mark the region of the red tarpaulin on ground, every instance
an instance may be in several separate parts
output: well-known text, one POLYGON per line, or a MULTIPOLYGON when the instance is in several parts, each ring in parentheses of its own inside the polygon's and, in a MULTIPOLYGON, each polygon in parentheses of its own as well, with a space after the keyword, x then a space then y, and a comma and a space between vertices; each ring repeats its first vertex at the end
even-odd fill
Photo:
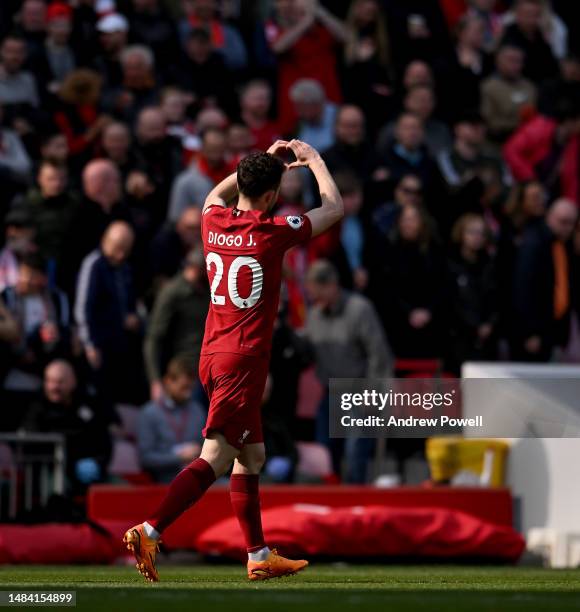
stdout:
MULTIPOLYGON (((440 508, 387 508, 379 506, 358 506, 346 508, 297 504, 290 506, 272 508, 263 512, 263 524, 265 539, 272 546, 277 546, 282 553, 295 557, 310 557, 318 555, 338 557, 391 556, 434 557, 481 557, 503 559, 514 563, 524 550, 525 541, 512 527, 493 524, 466 513, 440 508)), ((198 537, 194 545, 200 552, 238 558, 245 558, 245 545, 236 519, 226 519, 209 528, 198 537)))

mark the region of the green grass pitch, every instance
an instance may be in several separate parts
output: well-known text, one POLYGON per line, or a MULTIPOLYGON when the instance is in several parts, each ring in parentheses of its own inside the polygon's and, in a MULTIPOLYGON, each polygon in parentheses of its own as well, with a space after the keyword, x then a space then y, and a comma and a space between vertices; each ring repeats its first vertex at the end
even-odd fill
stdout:
POLYGON ((115 612, 172 612, 176 611, 233 612, 332 612, 345 610, 400 611, 460 612, 555 611, 580 610, 580 571, 516 567, 397 566, 313 565, 298 576, 250 584, 244 576, 244 566, 160 566, 162 583, 146 585, 132 567, 79 566, 71 567, 17 566, 0 568, 0 590, 77 590, 77 610, 115 612))

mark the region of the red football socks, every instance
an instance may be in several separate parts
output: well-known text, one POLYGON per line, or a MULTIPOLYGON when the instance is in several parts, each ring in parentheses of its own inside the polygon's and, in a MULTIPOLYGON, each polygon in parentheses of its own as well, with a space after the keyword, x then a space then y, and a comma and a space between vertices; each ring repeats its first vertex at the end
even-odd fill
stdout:
POLYGON ((259 492, 259 475, 232 474, 230 480, 230 497, 233 508, 245 538, 248 553, 257 551, 265 547, 261 519, 261 514, 259 492))
POLYGON ((201 498, 205 492, 215 481, 216 477, 212 467, 203 458, 197 458, 179 473, 171 483, 168 492, 158 508, 147 522, 160 533, 180 516, 186 510, 201 498))

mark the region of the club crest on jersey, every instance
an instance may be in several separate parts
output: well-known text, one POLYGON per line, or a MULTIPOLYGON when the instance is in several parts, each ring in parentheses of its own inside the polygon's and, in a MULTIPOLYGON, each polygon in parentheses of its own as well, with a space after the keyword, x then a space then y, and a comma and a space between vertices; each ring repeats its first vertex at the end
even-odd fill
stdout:
POLYGON ((295 230, 297 230, 301 228, 304 222, 304 220, 302 216, 286 216, 286 221, 291 228, 295 230))

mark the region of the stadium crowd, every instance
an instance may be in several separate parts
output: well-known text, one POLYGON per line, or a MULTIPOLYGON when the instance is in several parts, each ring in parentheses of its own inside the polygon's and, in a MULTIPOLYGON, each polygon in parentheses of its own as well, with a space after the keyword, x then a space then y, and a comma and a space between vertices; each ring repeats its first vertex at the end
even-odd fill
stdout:
MULTIPOLYGON (((69 477, 77 486, 105 478, 114 438, 124 434, 115 405, 143 405, 136 433, 142 465, 156 480, 166 480, 198 454, 206 400, 195 377, 209 295, 200 240, 201 207, 207 194, 250 151, 267 148, 275 139, 297 137, 320 150, 343 195, 346 215, 340 227, 287 254, 279 317, 272 346, 271 376, 264 395, 264 417, 270 461, 265 469, 273 480, 293 480, 297 458, 295 439, 314 439, 329 446, 337 473, 344 453, 351 453, 347 479, 364 482, 368 440, 344 448, 328 437, 328 405, 324 398, 314 424, 296 417, 298 382, 304 369, 314 366, 323 389, 330 377, 384 376, 418 360, 436 361, 443 371, 457 375, 466 360, 573 361, 580 360, 580 223, 580 72, 578 20, 565 0, 254 0, 1 0, 0 15, 0 430, 61 431, 67 436, 69 477)), ((277 214, 296 215, 318 204, 310 174, 295 170, 284 176, 277 214)))

